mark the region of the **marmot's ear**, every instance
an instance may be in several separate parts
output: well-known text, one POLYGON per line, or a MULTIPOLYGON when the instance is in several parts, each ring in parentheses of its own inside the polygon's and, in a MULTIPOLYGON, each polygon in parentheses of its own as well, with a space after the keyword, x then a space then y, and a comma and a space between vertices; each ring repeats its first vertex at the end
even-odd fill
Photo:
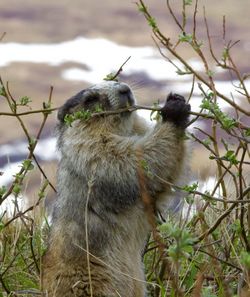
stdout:
POLYGON ((67 115, 65 114, 70 114, 75 111, 75 108, 81 104, 82 104, 82 100, 85 92, 85 90, 83 90, 81 91, 66 101, 64 105, 59 108, 57 115, 57 117, 60 122, 64 122, 64 117, 67 115))

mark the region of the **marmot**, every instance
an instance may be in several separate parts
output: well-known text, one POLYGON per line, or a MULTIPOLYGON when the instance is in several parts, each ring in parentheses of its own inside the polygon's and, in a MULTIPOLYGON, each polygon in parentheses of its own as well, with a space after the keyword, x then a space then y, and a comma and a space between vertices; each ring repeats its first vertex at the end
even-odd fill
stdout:
POLYGON ((128 84, 111 81, 107 81, 86 89, 69 99, 60 109, 58 113, 58 148, 61 153, 61 158, 58 170, 58 196, 54 208, 48 249, 43 258, 42 286, 46 296, 53 297, 93 296, 98 297, 142 297, 146 294, 144 273, 142 259, 142 252, 151 229, 141 198, 140 186, 138 178, 138 168, 142 166, 141 161, 145 164, 150 174, 145 171, 146 188, 151 198, 155 201, 164 193, 170 193, 170 188, 163 180, 173 183, 181 171, 185 150, 183 133, 189 117, 190 105, 186 103, 182 96, 175 94, 169 95, 164 106, 161 111, 162 121, 151 128, 137 113, 128 111, 116 114, 95 116, 87 120, 75 120, 71 126, 65 124, 64 119, 66 114, 71 114, 78 110, 85 110, 94 111, 97 104, 104 110, 115 110, 134 105, 136 100, 128 84), (143 160, 138 160, 139 151, 143 160))

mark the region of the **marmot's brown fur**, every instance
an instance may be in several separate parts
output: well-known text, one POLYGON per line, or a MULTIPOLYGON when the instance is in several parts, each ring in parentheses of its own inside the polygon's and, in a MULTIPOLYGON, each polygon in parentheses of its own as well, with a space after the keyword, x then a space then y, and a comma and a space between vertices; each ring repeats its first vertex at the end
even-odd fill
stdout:
POLYGON ((144 162, 150 174, 145 174, 147 191, 156 202, 159 197, 170 192, 170 188, 163 180, 174 183, 181 170, 185 152, 183 132, 188 119, 190 107, 181 96, 169 94, 161 113, 163 120, 154 127, 148 126, 144 120, 135 112, 127 112, 105 116, 98 116, 85 120, 75 120, 70 127, 64 123, 64 116, 80 109, 92 111, 97 103, 104 110, 116 110, 135 103, 135 99, 127 84, 114 82, 105 82, 82 91, 67 101, 60 109, 58 115, 59 122, 58 129, 58 147, 61 153, 61 158, 58 170, 58 198, 54 208, 49 246, 43 260, 43 269, 42 282, 44 292, 50 297, 92 296, 97 297, 145 297, 145 281, 142 260, 142 253, 150 228, 141 197, 138 176, 138 169, 144 162), (138 160, 138 150, 141 155, 143 160, 138 160))

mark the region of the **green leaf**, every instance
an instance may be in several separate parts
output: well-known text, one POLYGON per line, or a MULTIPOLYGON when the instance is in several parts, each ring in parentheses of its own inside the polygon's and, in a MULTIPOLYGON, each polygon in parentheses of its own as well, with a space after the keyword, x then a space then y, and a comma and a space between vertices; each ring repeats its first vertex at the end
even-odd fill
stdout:
POLYGON ((197 190, 199 185, 198 181, 190 185, 186 185, 182 187, 182 190, 187 192, 191 193, 196 190, 197 190))
POLYGON ((157 24, 155 18, 151 17, 148 19, 148 23, 153 29, 157 29, 157 24))
POLYGON ((163 223, 163 224, 159 226, 159 229, 161 233, 166 233, 164 234, 168 235, 172 234, 173 230, 173 225, 170 223, 163 223))
POLYGON ((191 34, 186 34, 184 31, 183 33, 179 35, 179 41, 184 42, 192 43, 193 39, 193 35, 191 34))
POLYGON ((160 232, 165 236, 169 237, 173 239, 172 243, 168 249, 169 256, 173 258, 174 261, 178 261, 182 258, 186 258, 189 254, 193 253, 193 247, 192 247, 195 241, 195 240, 192 236, 189 230, 181 228, 180 227, 170 223, 165 223, 159 226, 159 228, 160 232))
POLYGON ((213 287, 208 287, 210 286, 203 288, 202 289, 202 297, 218 297, 218 295, 213 294, 213 287))
POLYGON ((22 178, 23 180, 23 175, 18 173, 13 176, 16 178, 17 183, 21 182, 22 178))
POLYGON ((146 8, 144 6, 140 5, 138 5, 138 10, 143 13, 147 12, 146 11, 146 8))
POLYGON ((149 169, 148 164, 146 160, 142 159, 141 161, 140 159, 140 164, 142 168, 146 171, 150 170, 149 169))
POLYGON ((231 163, 231 164, 236 165, 240 162, 238 161, 234 151, 232 150, 228 150, 224 156, 223 157, 223 158, 231 163))
POLYGON ((211 93, 207 94, 205 98, 203 98, 202 103, 199 107, 208 111, 214 115, 217 120, 221 123, 222 128, 226 129, 227 130, 232 128, 236 126, 236 121, 228 115, 226 113, 222 112, 218 104, 213 102, 212 102, 211 98, 212 99, 214 95, 211 91, 211 93))
POLYGON ((214 76, 214 72, 210 70, 209 71, 208 69, 207 74, 209 77, 213 77, 214 76))
POLYGON ((211 145, 211 139, 210 138, 206 138, 205 140, 204 138, 202 142, 207 146, 211 145))
POLYGON ((114 79, 114 77, 116 73, 112 73, 108 74, 104 79, 103 77, 103 80, 108 81, 118 81, 118 79, 114 79))
POLYGON ((212 107, 212 104, 209 99, 205 98, 202 100, 201 106, 200 104, 200 108, 210 111, 211 111, 212 107))
POLYGON ((1 220, 0 222, 0 232, 3 230, 5 225, 4 224, 1 220))
POLYGON ((4 194, 5 194, 7 190, 6 186, 1 186, 0 189, 0 198, 2 198, 4 194))
POLYGON ((185 202, 186 200, 187 204, 192 205, 194 201, 194 197, 189 195, 185 197, 185 202))
POLYGON ((241 263, 249 269, 250 267, 250 253, 249 253, 245 251, 243 251, 240 256, 241 263))
POLYGON ((50 109, 51 107, 51 103, 49 102, 43 102, 43 109, 50 109))
POLYGON ((31 137, 29 143, 29 149, 33 149, 35 144, 37 143, 37 139, 33 137, 31 137))
POLYGON ((13 188, 12 192, 17 195, 21 192, 21 188, 19 184, 15 184, 13 188))
POLYGON ((228 116, 224 114, 222 115, 221 115, 220 119, 223 127, 226 129, 230 129, 236 126, 236 121, 232 118, 231 118, 228 116))
POLYGON ((33 101, 28 97, 26 96, 22 97, 21 97, 19 101, 21 103, 18 103, 22 106, 24 106, 33 101))
POLYGON ((97 104, 96 106, 95 104, 94 111, 96 113, 103 112, 103 108, 99 105, 101 104, 97 104))
POLYGON ((224 62, 228 59, 229 55, 229 49, 228 48, 224 48, 222 54, 222 58, 224 62))
POLYGON ((236 232, 236 234, 240 234, 242 229, 241 224, 239 219, 237 219, 230 225, 230 229, 236 232))
MULTIPOLYGON (((161 118, 160 111, 158 110, 152 110, 150 114, 150 118, 151 122, 153 120, 159 121, 161 118)), ((158 101, 153 103, 153 107, 154 109, 158 109, 160 108, 159 99, 158 101)))
POLYGON ((74 121, 79 120, 88 120, 91 116, 91 112, 88 110, 86 110, 81 111, 76 111, 75 113, 71 114, 66 114, 66 116, 64 118, 64 122, 69 126, 71 126, 74 121))
POLYGON ((32 164, 32 160, 28 159, 26 160, 24 160, 22 164, 23 168, 27 171, 33 170, 34 169, 34 165, 32 164))
POLYGON ((6 92, 4 86, 0 86, 0 96, 6 97, 6 92))
POLYGON ((150 114, 150 120, 153 121, 153 120, 158 121, 161 119, 161 116, 159 111, 152 110, 150 114))
POLYGON ((250 128, 247 128, 245 131, 245 136, 248 137, 250 136, 250 128))

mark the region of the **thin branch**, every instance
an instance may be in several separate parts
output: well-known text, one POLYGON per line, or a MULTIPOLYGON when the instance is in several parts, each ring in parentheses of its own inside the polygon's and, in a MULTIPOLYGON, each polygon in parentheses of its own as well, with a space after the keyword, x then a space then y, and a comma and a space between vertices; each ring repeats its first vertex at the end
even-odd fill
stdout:
MULTIPOLYGON (((178 20, 173 11, 170 5, 169 0, 166 1, 168 9, 175 22, 182 32, 184 32, 184 28, 183 27, 178 20)), ((140 2, 142 6, 144 4, 141 0, 140 2)))
POLYGON ((46 174, 40 165, 35 155, 34 154, 33 152, 33 158, 35 162, 38 167, 38 168, 42 174, 45 179, 45 181, 46 179, 48 183, 55 193, 57 193, 57 191, 53 184, 50 182, 46 174))
POLYGON ((224 260, 223 259, 216 256, 202 249, 198 248, 197 249, 198 251, 206 254, 210 257, 211 257, 226 265, 238 270, 238 271, 242 271, 242 269, 234 264, 224 260))
POLYGON ((222 37, 225 43, 226 37, 226 17, 227 16, 223 15, 223 37, 222 37))
MULTIPOLYGON (((246 200, 247 199, 228 200, 225 201, 225 197, 219 198, 213 196, 206 193, 203 193, 199 191, 195 190, 191 190, 187 191, 182 188, 182 187, 167 181, 158 176, 159 175, 154 174, 154 176, 162 182, 168 185, 185 193, 189 192, 187 193, 198 195, 204 197, 209 200, 219 202, 231 204, 231 203, 235 204, 244 203, 250 203, 250 199, 246 200)), ((250 191, 250 187, 249 187, 244 190, 245 195, 247 195, 250 191)))
POLYGON ((58 108, 49 108, 47 109, 43 109, 27 111, 28 112, 14 113, 16 114, 5 112, 0 112, 0 116, 13 116, 11 117, 23 116, 27 115, 40 113, 44 114, 46 113, 50 113, 56 110, 58 110, 58 108))
POLYGON ((195 3, 195 5, 193 17, 193 35, 195 39, 196 37, 196 29, 197 27, 196 22, 196 18, 198 10, 198 0, 196 0, 195 3))
POLYGON ((112 74, 108 75, 107 78, 103 79, 106 80, 111 81, 116 80, 116 79, 120 74, 123 70, 123 66, 130 60, 131 56, 129 56, 125 61, 119 68, 115 74, 114 75, 112 74))
POLYGON ((36 203, 26 209, 27 210, 21 211, 19 212, 8 221, 4 224, 4 228, 5 228, 18 218, 22 217, 23 216, 28 212, 32 211, 33 210, 39 205, 42 200, 42 198, 39 198, 36 203))
MULTIPOLYGON (((241 234, 245 244, 246 248, 249 253, 250 250, 250 246, 247 234, 246 233, 245 227, 244 224, 245 211, 243 203, 242 202, 240 217, 241 230, 241 234)), ((239 183, 240 199, 243 200, 243 178, 242 173, 243 169, 242 167, 246 152, 246 146, 241 149, 243 149, 242 156, 240 161, 239 170, 238 168, 239 183)))
MULTIPOLYGON (((238 204, 236 203, 234 203, 222 214, 210 228, 198 237, 198 241, 200 241, 202 240, 214 231, 221 223, 232 211, 238 204)), ((249 187, 244 190, 242 195, 243 197, 247 195, 250 191, 250 187, 249 187)), ((236 199, 240 199, 240 195, 239 197, 236 199)))

